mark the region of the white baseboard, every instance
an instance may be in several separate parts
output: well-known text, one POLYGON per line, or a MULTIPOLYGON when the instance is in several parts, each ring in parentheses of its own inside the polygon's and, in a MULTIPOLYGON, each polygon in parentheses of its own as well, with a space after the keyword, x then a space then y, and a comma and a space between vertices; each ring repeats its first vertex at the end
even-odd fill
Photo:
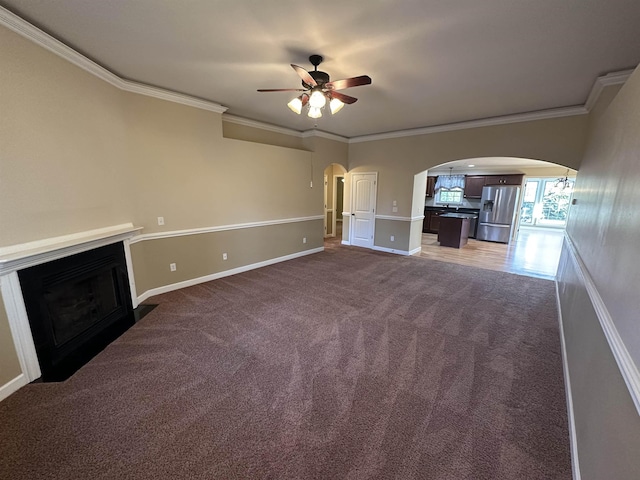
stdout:
POLYGON ((572 469, 572 476, 573 480, 581 480, 577 443, 577 435, 574 415, 572 395, 565 340, 558 282, 555 280, 555 286, 556 298, 560 332, 561 348, 567 408, 568 422, 570 438, 570 449, 572 469))
POLYGON ((421 247, 416 248, 410 251, 401 250, 397 249, 393 249, 385 247, 375 246, 375 244, 372 248, 372 250, 381 251, 383 252, 396 254, 408 256, 413 255, 420 252, 421 251, 421 247))
POLYGON ((346 240, 342 240, 341 243, 343 245, 351 245, 350 241, 346 240))
POLYGON ((152 289, 145 292, 138 297, 138 302, 141 303, 148 298, 157 295, 173 291, 206 282, 229 276, 281 262, 324 251, 324 246, 312 249, 303 251, 284 256, 271 259, 260 262, 239 267, 233 269, 215 273, 208 275, 152 289))
POLYGON ((4 400, 17 390, 22 387, 28 383, 27 379, 24 374, 21 374, 15 378, 2 386, 0 386, 0 401, 4 400))

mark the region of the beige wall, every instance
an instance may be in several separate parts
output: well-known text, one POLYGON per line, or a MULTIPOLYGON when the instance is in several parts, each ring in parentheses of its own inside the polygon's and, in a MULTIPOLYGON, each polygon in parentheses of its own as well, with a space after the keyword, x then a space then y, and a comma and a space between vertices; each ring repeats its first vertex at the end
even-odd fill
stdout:
POLYGON ((135 243, 131 247, 136 277, 136 288, 140 294, 152 289, 217 273, 324 246, 322 236, 323 224, 322 219, 307 221, 242 229, 166 238, 135 243), (169 263, 176 263, 176 272, 170 272, 169 263), (222 258, 222 253, 227 253, 228 258, 225 262, 222 258), (307 237, 307 244, 303 243, 303 237, 307 237))
POLYGON ((592 277, 596 286, 637 364, 640 365, 640 339, 638 317, 640 310, 640 296, 635 293, 640 282, 640 262, 638 258, 638 241, 637 236, 640 231, 640 160, 640 74, 637 70, 603 113, 592 118, 589 140, 574 191, 576 201, 567 224, 567 230, 592 277))
MULTIPOLYGON (((137 94, 121 91, 7 29, 0 27, 0 174, 0 247, 38 240, 130 222, 142 228, 145 234, 323 215, 323 170, 333 162, 347 166, 347 143, 321 138, 276 139, 276 145, 258 143, 258 138, 224 139, 222 115, 137 94), (159 215, 165 218, 165 226, 156 225, 159 215)), ((204 256, 229 244, 230 259, 224 266, 225 270, 322 246, 322 220, 237 230, 231 233, 144 241, 133 248, 134 273, 139 294, 163 283, 220 272, 221 267, 216 259, 204 256), (180 265, 174 276, 164 275, 171 261, 180 265), (203 256, 197 263, 193 254, 200 252, 203 256), (307 244, 302 245, 302 236, 307 236, 307 244)), ((0 370, 13 375, 16 357, 9 349, 0 358, 0 370)), ((7 324, 2 314, 0 326, 7 324)))
POLYGON ((4 246, 113 225, 131 221, 133 210, 132 181, 126 149, 127 131, 123 118, 123 96, 120 91, 7 29, 0 27, 0 171, 0 246, 4 246))
POLYGON ((467 158, 488 157, 517 157, 548 161, 577 169, 583 152, 588 120, 587 115, 576 116, 462 130, 350 144, 349 155, 349 171, 377 171, 379 175, 378 196, 378 214, 391 215, 392 200, 397 200, 399 205, 398 216, 410 216, 413 191, 413 175, 445 162, 467 158))
POLYGON ((0 295, 0 387, 20 375, 21 369, 15 349, 8 321, 4 304, 0 295))
POLYGON ((228 138, 256 143, 260 143, 296 149, 306 149, 305 143, 300 136, 289 135, 239 124, 230 121, 226 121, 223 114, 223 121, 222 125, 224 138, 228 138))
MULTIPOLYGON (((640 163, 637 156, 640 150, 640 74, 637 70, 614 99, 611 95, 603 96, 591 115, 589 135, 584 157, 577 177, 574 198, 578 201, 571 211, 567 226, 567 234, 573 242, 586 268, 585 274, 591 278, 613 322, 636 366, 640 366, 640 338, 638 326, 640 271, 637 236, 640 229, 640 163)), ((590 298, 579 268, 571 260, 569 252, 565 247, 558 273, 559 290, 576 423, 578 454, 583 480, 598 480, 603 478, 640 479, 640 419, 600 324, 596 307, 590 298)))
MULTIPOLYGON (((416 184, 414 175, 446 162, 467 158, 490 157, 515 157, 542 160, 564 165, 574 169, 578 168, 583 152, 588 123, 588 115, 549 119, 415 136, 349 144, 349 172, 378 172, 378 177, 376 214, 381 215, 413 216, 425 206, 424 185, 416 184), (397 203, 398 213, 392 212, 394 199, 397 203), (423 195, 418 199, 416 188, 423 195)), ((410 222, 405 222, 399 235, 404 238, 417 238, 417 234, 412 235, 410 222)), ((376 241, 385 237, 376 234, 376 241)), ((342 237, 348 238, 348 231, 342 237)))

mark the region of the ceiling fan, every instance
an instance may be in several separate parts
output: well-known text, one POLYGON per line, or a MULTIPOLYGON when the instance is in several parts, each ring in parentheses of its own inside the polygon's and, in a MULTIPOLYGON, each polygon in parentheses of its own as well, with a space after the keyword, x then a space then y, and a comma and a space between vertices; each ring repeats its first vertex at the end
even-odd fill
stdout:
POLYGON ((302 80, 302 86, 305 88, 291 89, 258 89, 257 92, 277 92, 288 91, 305 92, 291 101, 286 105, 295 113, 300 114, 303 107, 309 104, 308 117, 317 118, 323 116, 321 111, 328 99, 332 115, 336 113, 346 104, 352 104, 356 102, 357 98, 336 91, 352 87, 372 84, 370 76, 364 75, 330 82, 330 76, 325 72, 317 70, 318 66, 323 60, 322 56, 313 54, 309 57, 309 61, 314 67, 314 71, 307 71, 298 65, 290 64, 302 80))

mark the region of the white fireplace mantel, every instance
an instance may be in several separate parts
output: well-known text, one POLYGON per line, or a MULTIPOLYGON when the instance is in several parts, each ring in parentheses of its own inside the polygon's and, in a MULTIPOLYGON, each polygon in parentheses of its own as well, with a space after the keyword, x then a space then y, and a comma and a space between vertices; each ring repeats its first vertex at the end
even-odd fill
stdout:
POLYGON ((7 315, 11 332, 22 372, 22 375, 4 386, 0 385, 0 401, 22 386, 40 377, 41 372, 30 327, 17 271, 33 266, 41 264, 114 243, 123 242, 133 305, 138 306, 129 244, 132 237, 139 233, 142 227, 134 227, 132 223, 128 223, 23 244, 0 248, 0 291, 7 315))

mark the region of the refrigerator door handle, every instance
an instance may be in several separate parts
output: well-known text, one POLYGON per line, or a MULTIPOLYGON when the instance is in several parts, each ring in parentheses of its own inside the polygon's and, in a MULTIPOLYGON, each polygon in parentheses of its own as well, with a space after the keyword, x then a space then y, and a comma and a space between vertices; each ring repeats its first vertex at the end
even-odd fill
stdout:
POLYGON ((512 226, 508 224, 501 224, 484 222, 479 224, 482 226, 495 227, 504 228, 508 228, 512 226))

